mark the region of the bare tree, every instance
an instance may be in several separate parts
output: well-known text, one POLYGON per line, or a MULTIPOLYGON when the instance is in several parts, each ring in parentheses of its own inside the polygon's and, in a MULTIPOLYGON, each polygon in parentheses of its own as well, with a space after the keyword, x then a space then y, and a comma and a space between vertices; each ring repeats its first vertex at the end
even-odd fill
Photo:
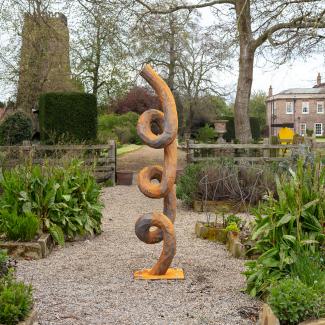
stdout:
POLYGON ((152 5, 143 0, 135 0, 147 9, 149 13, 156 14, 169 14, 181 10, 192 10, 207 7, 213 7, 218 13, 223 12, 227 9, 224 5, 229 5, 231 9, 234 9, 234 14, 231 12, 230 16, 233 17, 233 24, 239 48, 239 71, 235 104, 235 121, 236 137, 242 142, 248 142, 252 139, 249 121, 248 109, 253 77, 254 60, 257 52, 263 52, 269 45, 273 48, 280 48, 280 52, 287 57, 290 53, 294 53, 297 47, 302 48, 308 46, 310 52, 312 45, 318 44, 324 37, 321 31, 325 28, 325 11, 322 0, 215 0, 193 4, 182 3, 177 5, 167 3, 164 5, 157 3, 152 5))
POLYGON ((111 2, 104 2, 96 0, 77 0, 78 6, 73 8, 77 11, 77 17, 74 18, 74 22, 72 51, 74 72, 83 82, 86 86, 93 94, 108 97, 112 96, 112 90, 117 88, 118 84, 126 89, 128 82, 126 63, 128 52, 124 45, 126 41, 125 33, 127 24, 127 15, 124 9, 111 2))
POLYGON ((189 36, 184 45, 183 53, 180 56, 177 77, 177 82, 180 92, 185 96, 188 109, 186 125, 187 132, 190 132, 192 127, 194 111, 197 108, 200 97, 207 94, 222 95, 226 95, 226 90, 220 86, 220 82, 216 76, 227 68, 228 54, 229 47, 221 39, 217 40, 216 37, 211 37, 209 30, 200 30, 202 27, 197 26, 191 29, 189 36), (218 44, 217 48, 215 50, 215 44, 218 44))

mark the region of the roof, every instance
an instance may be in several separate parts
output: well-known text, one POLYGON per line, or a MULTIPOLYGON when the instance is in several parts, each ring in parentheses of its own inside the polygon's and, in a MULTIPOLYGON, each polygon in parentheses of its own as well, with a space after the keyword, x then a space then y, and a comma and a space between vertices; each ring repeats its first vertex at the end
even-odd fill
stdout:
POLYGON ((298 94, 325 94, 325 88, 291 88, 293 89, 288 89, 281 92, 276 95, 278 95, 293 94, 291 95, 298 94))

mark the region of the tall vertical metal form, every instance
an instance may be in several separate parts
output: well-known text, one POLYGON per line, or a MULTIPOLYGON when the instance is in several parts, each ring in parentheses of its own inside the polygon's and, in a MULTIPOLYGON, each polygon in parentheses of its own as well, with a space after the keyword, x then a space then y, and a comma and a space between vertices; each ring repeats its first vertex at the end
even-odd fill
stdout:
POLYGON ((164 148, 164 166, 149 166, 141 170, 138 176, 138 187, 143 194, 150 198, 157 199, 164 198, 164 206, 163 213, 159 212, 154 212, 145 214, 138 219, 135 226, 135 233, 140 240, 148 244, 154 244, 163 241, 163 248, 160 256, 156 264, 150 269, 145 269, 134 273, 135 279, 184 279, 184 274, 182 269, 170 269, 169 267, 176 253, 176 242, 173 223, 176 217, 176 198, 175 183, 177 163, 177 146, 176 139, 178 128, 178 122, 176 104, 172 93, 167 85, 152 68, 150 65, 145 65, 140 74, 152 87, 157 94, 161 102, 163 108, 163 112, 155 109, 148 110, 141 115, 138 122, 137 129, 138 134, 145 144, 153 148, 158 149, 164 148), (151 127, 153 122, 156 122, 160 130, 159 134, 153 134, 151 127), (152 180, 158 180, 158 183, 153 183, 152 180), (157 227, 154 231, 151 227, 157 227))

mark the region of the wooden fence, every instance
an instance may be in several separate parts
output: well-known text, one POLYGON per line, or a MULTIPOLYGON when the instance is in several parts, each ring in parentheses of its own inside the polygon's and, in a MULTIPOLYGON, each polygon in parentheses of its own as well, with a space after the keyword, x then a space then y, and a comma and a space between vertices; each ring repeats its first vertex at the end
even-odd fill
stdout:
POLYGON ((301 144, 297 145, 289 144, 281 144, 277 145, 265 144, 234 144, 230 143, 218 144, 211 144, 195 143, 191 140, 187 140, 184 149, 186 149, 188 163, 206 160, 213 160, 220 157, 230 157, 237 161, 261 162, 266 161, 281 161, 286 160, 291 157, 292 153, 296 152, 298 154, 303 151, 313 151, 318 152, 323 156, 325 156, 325 143, 317 143, 313 141, 307 144, 301 144))
POLYGON ((115 141, 111 141, 107 144, 99 145, 33 145, 11 146, 0 146, 0 160, 1 168, 11 168, 25 162, 42 165, 46 164, 62 166, 73 159, 79 159, 84 161, 85 166, 91 167, 93 169, 96 180, 100 182, 111 180, 112 185, 115 185, 116 173, 116 146, 115 141))

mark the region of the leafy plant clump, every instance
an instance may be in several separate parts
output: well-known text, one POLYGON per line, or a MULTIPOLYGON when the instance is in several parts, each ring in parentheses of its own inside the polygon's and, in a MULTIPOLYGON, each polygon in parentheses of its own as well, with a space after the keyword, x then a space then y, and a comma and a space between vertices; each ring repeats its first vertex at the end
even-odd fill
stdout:
POLYGON ((319 161, 305 165, 301 159, 297 165, 296 171, 290 170, 291 177, 284 179, 276 177, 278 199, 274 199, 271 193, 269 196, 267 202, 259 207, 256 212, 256 224, 253 230, 252 239, 257 241, 254 248, 257 253, 261 254, 256 261, 251 261, 246 264, 247 268, 245 274, 247 278, 247 292, 254 296, 265 296, 269 287, 292 272, 292 268, 299 263, 302 251, 309 255, 316 252, 320 251, 320 246, 324 243, 325 237, 323 230, 325 219, 324 215, 325 207, 325 170, 319 161))
POLYGON ((136 128, 139 116, 139 115, 133 112, 129 112, 121 115, 115 114, 108 114, 99 116, 98 124, 98 128, 99 132, 98 135, 99 141, 107 143, 107 140, 110 139, 110 140, 114 139, 121 144, 141 144, 141 140, 138 135, 136 128))
POLYGON ((34 239, 38 232, 40 223, 39 219, 32 213, 28 211, 24 212, 21 216, 17 216, 16 211, 9 212, 6 208, 0 212, 1 217, 0 226, 0 231, 6 234, 7 239, 17 241, 17 240, 26 241, 30 241, 34 239))
POLYGON ((236 222, 230 222, 225 229, 226 232, 234 232, 238 233, 240 230, 237 225, 236 222))
POLYGON ((270 289, 270 293, 268 299, 268 304, 271 306, 272 310, 279 319, 283 325, 296 324, 308 319, 318 318, 325 313, 325 306, 320 295, 311 287, 309 287, 298 279, 294 278, 286 278, 281 280, 274 286, 270 289))
POLYGON ((26 285, 21 282, 17 282, 13 277, 11 273, 6 276, 0 278, 0 324, 14 325, 23 320, 27 317, 31 310, 33 305, 32 292, 31 286, 26 285))
POLYGON ((30 118, 22 112, 17 112, 13 114, 8 116, 0 126, 0 145, 14 145, 21 144, 25 140, 30 140, 32 136, 32 123, 30 118))
POLYGON ((66 168, 56 167, 25 166, 2 172, 3 176, 0 184, 3 189, 3 193, 0 199, 0 231, 10 238, 17 240, 31 240, 37 232, 50 232, 56 242, 63 246, 65 238, 72 239, 79 235, 99 233, 101 229, 102 206, 99 200, 100 188, 89 171, 84 168, 82 162, 75 160, 66 168))
POLYGON ((0 278, 8 274, 10 270, 15 268, 16 266, 16 261, 9 258, 5 250, 1 250, 0 248, 0 278))

